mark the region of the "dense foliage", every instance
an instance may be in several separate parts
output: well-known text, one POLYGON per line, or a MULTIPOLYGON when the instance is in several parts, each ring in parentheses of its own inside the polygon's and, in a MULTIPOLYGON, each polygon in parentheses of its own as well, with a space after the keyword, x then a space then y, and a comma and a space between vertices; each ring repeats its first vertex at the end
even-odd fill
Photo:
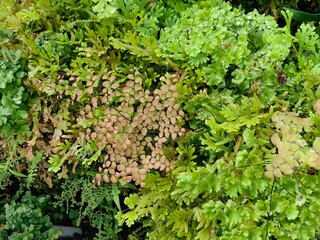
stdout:
MULTIPOLYGON (((292 31, 292 12, 281 11, 284 1, 256 1, 238 8, 222 0, 194 1, 190 0, 166 1, 132 0, 56 1, 42 0, 17 2, 4 0, 0 8, 0 152, 0 206, 5 209, 0 228, 2 234, 24 237, 33 235, 53 239, 59 234, 51 230, 51 222, 42 210, 49 198, 43 196, 43 192, 51 194, 51 202, 57 211, 50 219, 59 224, 63 221, 80 227, 89 221, 96 239, 284 239, 315 239, 320 227, 319 183, 320 153, 320 41, 316 24, 302 23, 292 31), (23 225, 27 212, 31 212, 31 225, 23 225), (258 11, 273 12, 274 17, 262 15, 258 11), (278 25, 275 19, 285 21, 284 28, 278 25), (256 4, 260 7, 252 12, 247 10, 256 4), (28 188, 39 197, 24 193, 28 188), (33 223, 45 226, 35 229, 33 223), (13 224, 13 219, 20 219, 13 224)), ((286 7, 297 7, 298 1, 288 1, 286 7)))
POLYGON ((10 204, 5 204, 4 207, 5 209, 4 214, 1 214, 1 220, 4 219, 4 222, 1 221, 1 224, 4 224, 4 228, 0 230, 0 238, 6 240, 6 239, 10 240, 37 239, 57 239, 61 233, 61 231, 56 229, 52 229, 52 224, 48 215, 44 215, 45 209, 50 199, 49 195, 34 197, 29 191, 22 197, 21 202, 11 201, 10 204))

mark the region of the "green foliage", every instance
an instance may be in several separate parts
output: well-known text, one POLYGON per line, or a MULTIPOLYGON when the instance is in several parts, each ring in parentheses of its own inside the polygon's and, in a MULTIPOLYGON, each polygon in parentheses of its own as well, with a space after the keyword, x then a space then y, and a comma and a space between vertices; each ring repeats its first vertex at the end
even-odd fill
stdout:
POLYGON ((79 226, 84 219, 89 219, 91 226, 97 229, 96 239, 117 239, 121 229, 118 224, 115 218, 117 211, 121 209, 119 197, 120 193, 120 190, 118 186, 114 184, 106 184, 96 189, 92 189, 92 185, 89 181, 82 179, 76 179, 67 179, 62 185, 62 190, 61 194, 55 196, 56 200, 55 205, 61 207, 66 207, 66 212, 69 214, 70 218, 75 220, 74 225, 79 226))
MULTIPOLYGON (((8 189, 10 179, 18 178, 22 186, 30 187, 35 181, 42 180, 55 190, 57 206, 66 206, 67 213, 76 226, 87 218, 98 231, 96 239, 121 239, 121 229, 115 218, 121 223, 138 230, 129 237, 135 238, 140 230, 148 232, 148 239, 313 239, 320 226, 318 198, 319 194, 320 98, 319 38, 314 26, 303 23, 293 35, 290 30, 293 15, 290 11, 282 12, 287 25, 281 29, 273 18, 261 15, 256 11, 246 13, 221 0, 189 1, 107 0, 78 0, 56 1, 43 0, 14 2, 5 0, 0 8, 1 68, 0 95, 2 99, 0 106, 1 147, 0 178, 1 187, 8 189), (121 201, 131 186, 132 195, 124 200, 129 209, 124 208, 121 201), (131 181, 143 188, 138 191, 127 183, 131 181)), ((8 216, 13 216, 20 221, 25 220, 27 202, 21 207, 16 201, 7 206, 8 216)), ((265 12, 272 11, 277 18, 284 1, 255 1, 265 12)), ((30 210, 32 218, 40 218, 42 207, 29 197, 37 210, 30 210)), ((6 234, 11 234, 11 222, 6 220, 6 234)), ((48 227, 48 218, 44 217, 41 223, 48 227)), ((297 2, 293 0, 285 3, 292 7, 297 2)), ((37 230, 29 226, 24 232, 37 230)), ((20 223, 19 228, 27 226, 20 223)))
POLYGON ((22 198, 20 202, 14 200, 4 206, 5 208, 3 225, 0 229, 0 233, 1 239, 20 239, 18 240, 27 239, 58 239, 59 235, 61 235, 61 231, 52 229, 52 224, 50 220, 49 216, 43 214, 46 207, 50 199, 50 196, 32 196, 31 192, 27 192, 22 198))
POLYGON ((315 29, 309 25, 302 25, 295 35, 290 34, 290 17, 287 17, 287 28, 279 28, 272 19, 253 13, 245 14, 237 9, 231 10, 230 6, 221 1, 208 1, 200 5, 195 5, 184 11, 176 24, 163 30, 159 43, 158 56, 171 58, 178 65, 185 67, 187 75, 196 73, 199 80, 195 82, 200 87, 206 84, 207 88, 191 98, 185 105, 190 119, 189 126, 195 130, 188 138, 189 142, 201 141, 203 148, 195 155, 195 151, 180 148, 180 159, 175 165, 175 170, 165 177, 161 177, 157 174, 148 174, 145 189, 141 189, 139 193, 130 195, 125 201, 130 210, 116 215, 121 224, 131 225, 139 221, 145 221, 145 226, 151 226, 152 230, 148 233, 148 239, 288 239, 313 239, 320 226, 320 221, 311 224, 313 217, 319 214, 317 201, 319 176, 319 162, 318 158, 319 134, 317 127, 319 123, 318 81, 317 72, 319 61, 317 48, 319 41, 315 29), (203 146, 212 158, 202 159, 205 152, 203 146), (231 43, 226 49, 222 48, 224 42, 231 43), (212 163, 195 166, 200 161, 212 163))
POLYGON ((0 87, 0 126, 2 130, 2 135, 11 136, 17 133, 24 134, 30 134, 28 127, 25 120, 28 116, 28 107, 26 106, 27 102, 28 95, 27 91, 23 86, 23 80, 26 76, 26 63, 25 59, 21 58, 21 51, 17 50, 15 53, 4 46, 1 47, 2 53, 2 58, 0 58, 0 76, 1 80, 0 87))
POLYGON ((200 5, 195 5, 183 12, 181 17, 175 25, 164 29, 159 40, 159 44, 158 55, 172 59, 178 64, 186 68, 187 70, 197 68, 198 75, 202 76, 207 84, 212 87, 220 89, 232 89, 231 94, 255 93, 261 96, 264 101, 273 101, 276 97, 276 92, 279 87, 277 79, 277 73, 281 65, 280 63, 289 55, 292 42, 292 37, 286 33, 285 29, 278 28, 274 19, 260 15, 256 12, 245 14, 236 8, 231 11, 231 6, 221 1, 209 1, 200 5))
MULTIPOLYGON (((210 133, 204 133, 204 138, 201 142, 218 157, 234 156, 241 149, 241 145, 245 143, 247 147, 245 149, 254 147, 256 151, 258 147, 262 147, 266 145, 269 139, 269 135, 271 131, 268 125, 272 112, 271 108, 269 112, 265 113, 258 98, 256 96, 252 98, 243 97, 240 104, 229 103, 220 108, 215 115, 207 118, 205 122, 210 128, 210 133), (255 140, 255 136, 259 136, 259 138, 255 140)), ((261 155, 258 150, 253 154, 261 155)), ((241 166, 243 164, 237 164, 241 166)))
POLYGON ((302 24, 300 30, 299 28, 293 39, 295 45, 293 49, 295 54, 292 57, 292 61, 287 64, 285 64, 282 76, 286 78, 287 82, 287 86, 286 90, 280 98, 288 101, 293 108, 293 111, 303 115, 301 116, 308 116, 309 112, 313 110, 313 106, 319 97, 319 78, 317 77, 319 72, 319 53, 318 49, 319 43, 319 38, 315 31, 314 27, 310 25, 302 24))
POLYGON ((25 187, 29 189, 41 176, 41 174, 43 178, 45 175, 41 170, 44 164, 43 159, 43 155, 41 151, 33 151, 32 147, 20 147, 26 144, 24 139, 20 137, 13 138, 5 138, 0 140, 1 145, 0 166, 1 171, 0 176, 0 189, 4 189, 10 187, 10 179, 15 178, 19 179, 20 187, 25 187))
POLYGON ((10 180, 10 176, 21 177, 23 178, 27 176, 15 170, 15 166, 19 163, 20 159, 16 154, 17 152, 17 146, 16 142, 12 139, 11 140, 5 141, 1 141, 2 153, 0 167, 1 171, 0 178, 0 189, 4 189, 10 185, 9 178, 10 180), (7 151, 5 150, 7 147, 7 151))
MULTIPOLYGON (((141 66, 141 60, 137 60, 137 56, 162 66, 167 66, 170 62, 155 56, 156 40, 160 28, 173 23, 175 18, 183 11, 184 1, 159 1, 155 2, 143 1, 79 1, 69 0, 64 3, 57 1, 38 0, 34 2, 20 3, 13 5, 8 1, 4 1, 2 20, 3 34, 3 40, 10 43, 10 48, 19 50, 28 63, 28 76, 24 81, 25 86, 36 95, 29 113, 32 117, 28 123, 32 130, 32 136, 25 139, 27 144, 20 146, 23 153, 41 152, 46 157, 41 162, 41 171, 39 178, 46 181, 48 185, 52 187, 52 174, 47 172, 47 162, 51 163, 50 170, 55 173, 62 170, 58 175, 59 179, 66 177, 69 170, 64 164, 69 161, 73 163, 73 173, 78 163, 84 163, 88 166, 95 162, 100 161, 105 152, 100 149, 95 140, 90 145, 82 141, 75 141, 78 134, 86 129, 94 129, 94 122, 89 121, 77 127, 76 117, 91 100, 91 90, 96 96, 101 89, 102 79, 97 79, 94 87, 85 86, 87 79, 80 79, 78 84, 72 86, 68 82, 71 74, 82 77, 87 69, 91 69, 100 75, 105 66, 109 64, 108 69, 119 69, 120 60, 128 62, 124 67, 133 66, 128 63, 133 62, 141 66), (128 46, 133 52, 134 57, 125 57, 130 55, 121 53, 128 50, 128 46), (68 96, 60 102, 55 99, 68 96), (78 94, 80 98, 73 99, 78 94), (80 89, 85 94, 80 94, 80 89)), ((145 84, 140 83, 144 90, 149 88, 152 83, 158 76, 153 67, 147 69, 143 68, 147 76, 145 84)), ((96 120, 102 120, 103 106, 94 113, 96 120)), ((110 104, 115 106, 121 103, 116 95, 110 104)), ((139 103, 130 103, 130 110, 134 107, 139 103)), ((170 131, 176 135, 180 132, 176 129, 170 131)), ((129 71, 120 71, 120 74, 125 74, 129 71)), ((97 100, 100 106, 101 95, 97 100)), ((166 170, 168 164, 165 158, 166 170)), ((116 134, 117 139, 121 136, 116 134)))
POLYGON ((181 160, 190 163, 187 165, 183 163, 179 167, 179 161, 176 169, 163 178, 157 173, 153 174, 148 174, 146 181, 146 187, 140 190, 141 195, 136 194, 132 194, 127 198, 125 199, 125 203, 131 211, 124 213, 118 212, 117 217, 121 225, 125 222, 130 227, 135 222, 139 220, 146 219, 146 217, 151 216, 151 222, 148 220, 145 221, 145 226, 151 227, 154 230, 149 237, 152 239, 176 239, 175 232, 181 232, 181 236, 185 236, 184 234, 190 234, 189 232, 185 233, 186 228, 190 222, 190 213, 189 211, 177 206, 170 196, 171 192, 175 189, 176 181, 174 176, 181 172, 190 172, 194 170, 193 155, 194 150, 191 146, 190 148, 180 148, 181 160), (152 204, 152 210, 150 207, 152 204))
POLYGON ((106 1, 99 0, 101 1, 95 1, 93 2, 98 3, 92 8, 93 12, 97 13, 98 18, 101 19, 105 18, 112 17, 112 15, 116 12, 116 8, 110 5, 111 0, 104 2, 106 1))
MULTIPOLYGON (((319 221, 313 222, 313 216, 319 214, 317 199, 318 191, 319 174, 311 174, 302 169, 297 170, 294 175, 286 175, 279 179, 271 181, 264 176, 265 164, 268 157, 274 153, 268 140, 268 132, 260 127, 244 130, 237 140, 231 140, 232 145, 222 149, 225 153, 212 164, 202 167, 192 168, 187 171, 178 166, 169 177, 162 178, 157 175, 148 175, 146 182, 146 188, 141 190, 139 194, 132 195, 124 201, 131 211, 124 213, 119 213, 118 217, 121 224, 125 222, 130 227, 134 222, 145 219, 148 215, 152 220, 153 231, 149 233, 149 239, 267 239, 284 239, 288 236, 292 239, 312 239, 320 225, 319 221), (310 213, 311 204, 313 209, 310 213)), ((204 140, 205 145, 215 149, 220 141, 212 138, 210 143, 204 140)))

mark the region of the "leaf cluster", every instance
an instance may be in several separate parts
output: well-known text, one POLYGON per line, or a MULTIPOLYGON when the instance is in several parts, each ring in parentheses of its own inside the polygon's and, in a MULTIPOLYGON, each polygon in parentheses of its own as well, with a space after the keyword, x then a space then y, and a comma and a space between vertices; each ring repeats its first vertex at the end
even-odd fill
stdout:
POLYGON ((27 105, 28 101, 28 92, 23 85, 23 81, 27 74, 26 71, 26 63, 25 59, 21 58, 21 51, 18 50, 15 52, 5 47, 1 47, 2 53, 3 51, 3 56, 0 60, 0 76, 1 80, 0 89, 0 101, 1 99, 0 108, 0 126, 2 130, 2 135, 12 136, 18 133, 23 134, 31 134, 28 130, 28 126, 25 120, 28 116, 28 109, 27 105))
POLYGON ((170 149, 179 136, 183 136, 185 132, 182 119, 184 115, 179 102, 179 95, 177 91, 177 84, 179 80, 177 75, 160 77, 159 86, 155 84, 151 87, 147 81, 143 81, 144 75, 137 70, 133 70, 126 76, 117 76, 116 72, 105 69, 100 76, 91 71, 83 72, 83 75, 70 77, 69 81, 62 80, 54 89, 59 93, 58 98, 64 99, 68 97, 68 107, 63 115, 67 123, 66 128, 57 129, 50 144, 55 150, 56 154, 50 157, 50 171, 58 172, 67 159, 88 166, 97 161, 103 162, 94 182, 99 186, 101 182, 134 181, 138 184, 142 183, 148 171, 152 170, 169 171, 169 158, 174 159, 170 149), (78 117, 70 118, 68 112, 72 112, 78 117))
POLYGON ((52 224, 48 215, 44 215, 44 211, 49 201, 50 197, 48 196, 34 196, 28 191, 21 199, 21 201, 14 200, 4 206, 5 210, 4 215, 4 222, 1 224, 5 224, 0 228, 0 233, 1 239, 44 239, 58 239, 59 235, 61 235, 61 231, 56 229, 52 229, 52 224))
MULTIPOLYGON (((185 110, 193 116, 187 124, 196 131, 190 134, 193 143, 198 140, 211 154, 211 158, 202 159, 203 154, 195 155, 195 151, 187 150, 179 151, 181 157, 174 171, 165 178, 155 174, 148 174, 146 181, 146 188, 140 190, 139 194, 133 194, 125 200, 130 211, 117 214, 120 223, 130 225, 149 217, 151 221, 146 221, 144 226, 152 226, 152 230, 147 237, 151 239, 274 239, 312 239, 318 230, 319 222, 312 226, 309 207, 319 205, 313 198, 319 194, 318 188, 314 188, 313 181, 319 181, 318 150, 318 132, 313 125, 318 126, 318 78, 313 74, 317 71, 318 37, 311 25, 302 25, 295 35, 290 33, 290 19, 287 18, 287 27, 279 28, 272 19, 260 15, 255 12, 246 14, 220 1, 207 1, 189 8, 184 12, 174 25, 164 29, 159 40, 158 56, 171 58, 178 65, 185 67, 187 74, 203 77, 206 88, 187 101, 185 110), (185 159, 191 154, 191 163, 185 159), (203 166, 195 165, 202 161, 203 166)), ((314 207, 311 214, 318 214, 314 207)), ((203 87, 201 80, 195 83, 203 87)))
MULTIPOLYGON (((312 239, 320 227, 319 216, 319 130, 320 125, 319 38, 315 27, 309 24, 302 24, 295 34, 290 33, 292 14, 283 11, 286 27, 279 27, 274 19, 255 12, 246 13, 221 0, 185 1, 108 0, 26 1, 15 4, 5 0, 0 12, 1 40, 2 97, 1 132, 7 122, 9 132, 14 124, 27 123, 32 134, 26 134, 26 128, 20 129, 20 137, 1 139, 1 181, 12 175, 22 178, 28 174, 27 187, 35 180, 43 180, 51 187, 59 188, 62 181, 61 195, 56 197, 59 205, 67 204, 67 212, 78 224, 87 217, 99 231, 97 238, 116 238, 120 229, 114 217, 122 224, 126 223, 129 227, 138 222, 148 231, 147 238, 155 239, 312 239), (133 182, 143 188, 123 200, 129 209, 122 208, 119 196, 126 191, 114 183, 133 182), (32 101, 27 102, 28 96, 32 96, 32 101), (90 177, 94 186, 86 180, 90 177)), ((270 9, 276 9, 284 2, 273 0, 270 9)))
POLYGON ((120 188, 114 184, 110 184, 102 186, 97 189, 93 189, 90 181, 83 179, 68 178, 61 186, 61 195, 55 195, 55 207, 65 207, 67 214, 75 220, 74 224, 79 227, 82 221, 88 219, 90 222, 93 228, 97 229, 96 235, 96 239, 118 239, 118 235, 121 230, 115 218, 117 211, 121 209, 120 200, 120 188))
POLYGON ((268 178, 281 177, 285 174, 292 174, 295 168, 298 168, 308 166, 318 170, 320 167, 319 158, 319 139, 317 136, 315 139, 312 147, 308 146, 308 139, 312 140, 311 135, 313 122, 308 118, 299 118, 297 114, 292 112, 290 113, 280 113, 272 115, 272 120, 279 132, 272 135, 271 140, 273 144, 277 147, 277 154, 272 156, 271 163, 266 165, 267 170, 265 174, 268 178), (305 133, 305 137, 303 137, 303 133, 305 133))

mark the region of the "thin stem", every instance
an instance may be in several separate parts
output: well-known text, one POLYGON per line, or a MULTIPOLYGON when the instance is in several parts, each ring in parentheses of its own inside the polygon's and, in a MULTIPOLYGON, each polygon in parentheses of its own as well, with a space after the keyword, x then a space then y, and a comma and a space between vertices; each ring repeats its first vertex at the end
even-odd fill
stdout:
POLYGON ((273 181, 271 190, 269 194, 270 196, 269 210, 267 216, 267 223, 266 227, 265 240, 268 238, 268 233, 269 221, 270 217, 272 214, 272 200, 274 188, 276 180, 275 178, 273 181))

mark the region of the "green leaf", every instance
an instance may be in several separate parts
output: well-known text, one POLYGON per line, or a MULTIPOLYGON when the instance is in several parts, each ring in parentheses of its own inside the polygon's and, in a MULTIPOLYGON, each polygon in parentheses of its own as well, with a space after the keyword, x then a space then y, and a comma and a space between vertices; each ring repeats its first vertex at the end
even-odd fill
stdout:
POLYGON ((247 166, 249 162, 249 160, 250 160, 248 155, 249 155, 247 150, 243 150, 239 152, 238 153, 236 159, 236 167, 240 167, 247 166))
POLYGON ((227 214, 229 221, 229 227, 230 229, 234 228, 235 225, 236 227, 236 224, 241 223, 242 219, 242 212, 237 210, 235 207, 234 209, 230 209, 228 212, 228 216, 227 214))
POLYGON ((1 164, 0 165, 0 169, 7 169, 8 166, 1 164))
POLYGON ((319 149, 320 147, 320 137, 316 137, 313 143, 313 148, 315 149, 319 149))
POLYGON ((29 118, 28 117, 28 112, 27 111, 19 110, 18 110, 17 114, 23 119, 29 118))
POLYGON ((112 16, 116 11, 117 9, 114 7, 108 4, 109 0, 108 1, 100 0, 99 1, 96 5, 92 7, 92 10, 97 13, 97 15, 100 19, 104 18, 108 18, 112 16))
POLYGON ((244 140, 248 146, 249 147, 253 147, 256 143, 255 136, 254 138, 255 130, 253 129, 254 130, 246 129, 243 133, 242 135, 244 140))
POLYGON ((16 49, 15 55, 16 59, 19 59, 21 56, 22 52, 19 48, 17 51, 16 49))
POLYGON ((308 22, 313 21, 320 21, 320 14, 312 14, 297 10, 289 8, 284 7, 283 9, 286 10, 290 11, 293 15, 293 19, 297 20, 298 21, 308 22))
POLYGON ((48 162, 49 162, 50 165, 49 170, 50 171, 57 173, 60 170, 62 163, 63 165, 64 159, 59 157, 60 156, 54 155, 50 157, 48 162))
POLYGON ((230 196, 232 198, 238 196, 238 194, 239 184, 237 183, 236 183, 232 184, 232 185, 228 187, 227 192, 226 192, 228 196, 230 196))
POLYGON ((215 191, 215 192, 219 192, 221 189, 221 183, 217 175, 213 174, 212 174, 210 175, 209 175, 207 180, 209 184, 215 191))
POLYGON ((11 169, 9 169, 9 172, 14 175, 20 177, 27 177, 27 176, 23 174, 18 172, 11 169))
POLYGON ((23 78, 24 77, 26 73, 22 71, 19 71, 15 73, 15 76, 18 78, 23 78))
POLYGON ((91 162, 97 161, 101 154, 102 149, 100 149, 90 158, 85 158, 82 163, 83 164, 90 165, 93 163, 91 162))
POLYGON ((130 194, 130 196, 126 198, 125 199, 124 201, 127 206, 131 209, 133 209, 137 204, 139 201, 139 195, 137 194, 130 194))
POLYGON ((113 199, 113 200, 117 207, 120 212, 121 210, 120 199, 119 197, 120 191, 112 191, 113 199))
POLYGON ((297 218, 299 214, 299 211, 296 206, 289 206, 286 210, 285 212, 287 217, 289 220, 293 220, 297 218))
POLYGON ((132 226, 139 217, 137 213, 135 211, 131 211, 125 214, 118 214, 118 218, 121 217, 120 223, 124 222, 123 221, 124 218, 125 220, 125 222, 128 227, 132 226))
POLYGON ((69 214, 68 215, 70 219, 74 219, 78 217, 79 215, 78 211, 74 209, 71 208, 69 211, 69 214))

